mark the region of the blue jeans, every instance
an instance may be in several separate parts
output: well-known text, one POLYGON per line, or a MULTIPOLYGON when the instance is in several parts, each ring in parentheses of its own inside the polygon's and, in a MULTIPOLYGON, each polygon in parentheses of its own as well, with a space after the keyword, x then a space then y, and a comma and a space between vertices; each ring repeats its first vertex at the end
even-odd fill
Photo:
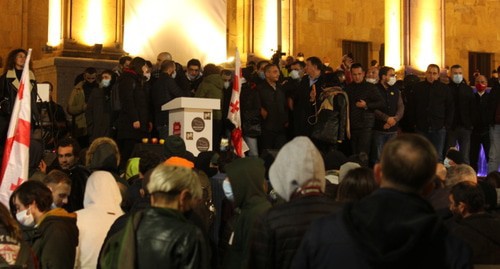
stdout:
POLYGON ((397 136, 397 132, 391 132, 373 131, 372 140, 372 147, 371 160, 372 164, 379 162, 381 153, 384 146, 386 142, 392 138, 397 136))
POLYGON ((439 162, 442 162, 444 158, 443 157, 443 153, 446 135, 446 128, 442 128, 437 130, 433 130, 429 129, 428 131, 419 131, 419 133, 428 139, 434 146, 437 152, 439 160, 439 162))
POLYGON ((495 171, 498 171, 498 168, 500 164, 500 125, 498 124, 494 124, 496 125, 490 127, 490 132, 489 130, 490 138, 490 147, 489 154, 488 169, 488 173, 495 171))
POLYGON ((259 157, 258 148, 257 138, 250 137, 246 136, 243 137, 243 138, 249 149, 250 150, 246 152, 246 155, 252 157, 259 157))

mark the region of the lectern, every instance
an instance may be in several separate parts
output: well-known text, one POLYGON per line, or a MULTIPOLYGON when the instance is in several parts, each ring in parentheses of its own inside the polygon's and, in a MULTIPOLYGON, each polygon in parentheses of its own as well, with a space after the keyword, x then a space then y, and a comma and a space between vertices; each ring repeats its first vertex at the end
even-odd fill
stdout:
POLYGON ((187 150, 191 152, 196 156, 201 152, 212 150, 212 130, 213 110, 220 110, 220 99, 179 97, 165 104, 160 108, 164 111, 169 110, 169 135, 179 135, 185 142, 187 150))

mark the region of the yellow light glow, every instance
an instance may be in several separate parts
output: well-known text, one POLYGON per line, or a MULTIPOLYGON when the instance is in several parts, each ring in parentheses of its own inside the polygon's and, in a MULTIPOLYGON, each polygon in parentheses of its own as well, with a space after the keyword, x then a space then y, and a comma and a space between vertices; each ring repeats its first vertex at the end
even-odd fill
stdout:
POLYGON ((82 42, 86 45, 103 44, 105 38, 105 34, 103 22, 103 9, 101 0, 89 0, 87 7, 87 22, 85 25, 84 34, 82 42))
POLYGON ((159 52, 166 51, 172 53, 173 59, 184 65, 190 58, 197 58, 201 60, 203 65, 209 63, 220 64, 226 62, 227 57, 226 53, 225 4, 222 16, 211 16, 207 10, 213 8, 210 1, 187 0, 183 1, 173 0, 144 0, 142 1, 126 1, 124 48, 130 54, 144 57, 148 59, 154 59, 159 52))
POLYGON ((60 45, 61 41, 61 0, 49 0, 49 10, 48 33, 48 40, 47 44, 48 46, 52 46, 54 47, 60 45))
POLYGON ((401 65, 401 21, 401 0, 385 0, 385 65, 390 66, 398 70, 401 65))
POLYGON ((277 0, 267 0, 265 6, 265 15, 264 22, 260 29, 260 33, 255 33, 256 36, 263 36, 260 40, 255 37, 256 43, 256 49, 258 56, 261 56, 265 58, 270 59, 277 48, 277 30, 277 0))
POLYGON ((411 25, 411 34, 410 38, 411 50, 411 61, 413 66, 422 71, 426 70, 427 66, 430 64, 435 64, 442 66, 441 56, 442 40, 441 11, 441 1, 433 0, 418 0, 412 2, 411 8, 413 9, 412 16, 415 20, 412 20, 411 25))

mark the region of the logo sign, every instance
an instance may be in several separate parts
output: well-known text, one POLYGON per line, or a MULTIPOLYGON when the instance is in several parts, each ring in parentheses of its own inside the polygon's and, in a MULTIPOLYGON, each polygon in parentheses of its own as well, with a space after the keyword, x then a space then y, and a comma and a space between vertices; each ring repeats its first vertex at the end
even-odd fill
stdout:
POLYGON ((173 125, 173 135, 177 135, 180 136, 181 134, 181 123, 179 122, 174 122, 173 125))
POLYGON ((204 130, 205 126, 205 123, 203 119, 199 117, 197 117, 193 119, 191 125, 192 125, 192 129, 196 132, 200 132, 204 130))
POLYGON ((209 150, 210 144, 209 140, 203 137, 200 137, 196 142, 196 147, 200 152, 204 152, 209 150))

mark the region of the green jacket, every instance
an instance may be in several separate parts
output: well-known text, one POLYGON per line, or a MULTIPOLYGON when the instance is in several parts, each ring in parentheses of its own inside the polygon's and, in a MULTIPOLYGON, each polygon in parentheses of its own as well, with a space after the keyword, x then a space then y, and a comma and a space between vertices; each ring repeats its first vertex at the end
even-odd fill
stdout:
POLYGON ((38 258, 41 269, 49 268, 62 269, 69 268, 73 268, 75 261, 76 249, 78 242, 79 231, 76 225, 76 213, 69 213, 60 207, 47 212, 42 219, 36 228, 32 244, 33 251, 38 258))
MULTIPOLYGON (((221 76, 218 74, 212 74, 204 78, 198 88, 195 94, 195 97, 202 98, 211 98, 220 100, 220 105, 222 106, 224 97, 223 90, 224 83, 221 76)), ((222 120, 222 111, 220 106, 218 110, 214 110, 213 115, 214 120, 222 120)))
POLYGON ((265 169, 263 160, 259 158, 249 157, 247 158, 237 159, 226 166, 226 170, 233 192, 235 205, 242 211, 235 221, 234 232, 231 242, 224 261, 224 268, 248 268, 248 263, 253 229, 257 219, 263 215, 271 206, 264 191, 265 177, 265 169))
POLYGON ((80 81, 75 87, 72 91, 69 98, 68 103, 67 110, 70 115, 72 115, 75 135, 77 137, 83 136, 87 134, 87 128, 86 117, 85 113, 87 104, 86 105, 85 96, 83 85, 84 81, 80 81))

